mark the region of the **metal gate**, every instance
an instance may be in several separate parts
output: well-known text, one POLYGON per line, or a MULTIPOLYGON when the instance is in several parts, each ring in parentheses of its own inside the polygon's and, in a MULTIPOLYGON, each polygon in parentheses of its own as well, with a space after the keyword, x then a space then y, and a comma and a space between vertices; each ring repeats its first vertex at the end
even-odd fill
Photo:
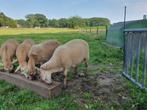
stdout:
POLYGON ((147 70, 146 72, 147 66, 147 28, 143 29, 126 29, 124 32, 124 44, 125 42, 124 49, 124 66, 123 75, 126 77, 141 88, 141 89, 145 89, 147 92, 147 70))

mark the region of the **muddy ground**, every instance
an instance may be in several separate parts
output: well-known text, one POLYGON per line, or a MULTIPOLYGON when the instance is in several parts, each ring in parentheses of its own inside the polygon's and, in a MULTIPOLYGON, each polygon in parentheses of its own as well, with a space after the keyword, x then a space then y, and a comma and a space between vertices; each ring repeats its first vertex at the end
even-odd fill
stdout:
POLYGON ((67 90, 66 91, 70 92, 73 96, 77 98, 77 102, 80 106, 84 106, 84 93, 86 92, 91 94, 90 97, 91 99, 96 101, 99 100, 102 104, 111 105, 111 104, 119 106, 123 105, 128 102, 127 101, 131 100, 129 96, 129 91, 126 87, 124 78, 120 75, 122 74, 106 73, 97 73, 95 76, 91 75, 93 76, 83 77, 79 77, 71 81, 69 81, 67 90))
MULTIPOLYGON (((95 71, 95 73, 90 75, 89 73, 87 77, 82 77, 78 75, 82 73, 78 73, 76 77, 74 76, 72 80, 70 79, 68 82, 68 86, 66 90, 64 91, 66 91, 72 95, 76 100, 75 102, 80 106, 85 106, 85 93, 89 93, 90 94, 89 98, 95 102, 99 101, 103 105, 116 105, 117 107, 122 106, 126 104, 132 100, 130 97, 130 92, 128 88, 127 87, 126 80, 122 75, 121 73, 101 73, 95 71)), ((62 79, 65 77, 59 73, 52 77, 52 78, 57 81, 64 81, 60 79, 62 79), (55 77, 58 76, 58 78, 55 77)), ((94 66, 92 70, 96 69, 98 67, 94 66)))

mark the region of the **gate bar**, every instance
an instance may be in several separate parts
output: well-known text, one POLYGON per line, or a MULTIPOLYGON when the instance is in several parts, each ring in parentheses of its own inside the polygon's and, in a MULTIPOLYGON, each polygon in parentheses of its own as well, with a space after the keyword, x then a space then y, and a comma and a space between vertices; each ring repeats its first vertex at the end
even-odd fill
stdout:
POLYGON ((123 72, 122 74, 122 75, 126 77, 128 79, 133 83, 140 87, 142 89, 146 91, 147 91, 147 87, 146 89, 143 85, 142 87, 142 84, 141 84, 137 82, 135 82, 137 81, 132 78, 130 78, 130 76, 124 73, 126 72, 123 72))

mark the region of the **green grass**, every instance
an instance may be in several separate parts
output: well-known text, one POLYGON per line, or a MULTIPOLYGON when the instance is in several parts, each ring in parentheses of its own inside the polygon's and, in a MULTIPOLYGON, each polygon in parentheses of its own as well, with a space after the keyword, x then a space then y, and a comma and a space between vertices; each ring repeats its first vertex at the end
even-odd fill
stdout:
MULTIPOLYGON (((3 81, 0 81, 0 110, 62 110, 114 110, 118 110, 118 108, 124 110, 143 110, 147 109, 147 93, 144 92, 140 90, 130 82, 126 80, 127 85, 126 89, 130 89, 130 97, 134 100, 128 101, 128 103, 120 108, 112 103, 111 105, 103 105, 99 100, 95 101, 91 98, 91 94, 86 92, 83 94, 83 98, 85 103, 85 106, 80 106, 76 103, 77 99, 71 93, 64 91, 62 93, 59 97, 49 100, 44 99, 36 94, 28 90, 20 89, 3 81)), ((15 29, 10 29, 14 33, 9 33, 9 29, 8 29, 0 33, 0 45, 8 39, 13 38, 17 39, 18 41, 22 41, 27 38, 31 38, 32 39, 37 43, 50 39, 56 39, 62 43, 64 43, 72 39, 74 39, 78 38, 86 40, 89 44, 90 48, 90 59, 89 64, 92 65, 98 65, 99 68, 95 71, 98 72, 110 73, 108 72, 120 73, 122 70, 122 63, 123 55, 122 50, 110 47, 109 46, 104 44, 105 40, 105 39, 104 35, 97 36, 94 34, 85 33, 71 32, 59 31, 61 32, 53 32, 55 33, 43 31, 45 29, 41 29, 37 32, 33 28, 31 32, 27 29, 21 29, 22 33, 19 30, 15 29), (32 33, 32 31, 35 31, 35 33, 32 33), (27 32, 23 32, 24 30, 27 32), (111 64, 111 69, 110 67, 111 64)), ((91 70, 89 74, 93 74, 96 73, 91 70)))
POLYGON ((84 29, 91 29, 89 28, 94 29, 100 28, 98 29, 105 30, 106 28, 106 26, 96 26, 92 27, 84 27, 84 29))
POLYGON ((75 32, 79 30, 74 29, 70 29, 66 28, 62 29, 64 28, 37 28, 39 29, 31 28, 27 29, 29 28, 7 28, 9 29, 5 28, 1 28, 0 31, 0 35, 12 35, 27 34, 33 34, 38 33, 36 34, 41 33, 53 33, 68 32, 75 32))

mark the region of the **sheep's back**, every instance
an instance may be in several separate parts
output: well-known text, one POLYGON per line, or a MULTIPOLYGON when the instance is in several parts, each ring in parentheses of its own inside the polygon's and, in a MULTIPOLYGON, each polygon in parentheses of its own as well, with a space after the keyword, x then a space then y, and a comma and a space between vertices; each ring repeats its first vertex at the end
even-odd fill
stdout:
POLYGON ((29 53, 29 56, 31 56, 35 55, 36 59, 36 62, 39 62, 37 63, 42 62, 43 63, 49 60, 51 57, 55 49, 60 45, 59 42, 53 40, 50 40, 46 41, 40 44, 36 45, 34 45, 31 49, 29 53))
POLYGON ((46 41, 43 45, 42 47, 43 49, 42 48, 43 52, 42 52, 45 58, 45 59, 49 59, 53 54, 54 50, 60 45, 59 42, 58 42, 54 40, 48 40, 50 41, 46 41))
POLYGON ((83 61, 85 59, 87 59, 88 61, 89 57, 89 47, 87 42, 83 40, 77 39, 73 40, 72 40, 63 45, 58 47, 55 51, 54 55, 53 56, 57 57, 57 56, 61 58, 60 61, 61 59, 61 64, 68 65, 73 64, 71 65, 76 65, 83 61))
POLYGON ((67 52, 68 50, 71 57, 73 60, 73 62, 77 60, 75 59, 77 59, 81 60, 79 59, 83 60, 83 58, 87 58, 88 60, 89 56, 89 46, 87 42, 81 39, 75 39, 70 41, 66 44, 65 44, 67 48, 67 52))
POLYGON ((11 57, 15 56, 16 50, 19 44, 16 40, 10 39, 11 40, 7 40, 1 47, 1 54, 2 56, 5 55, 7 54, 5 53, 9 54, 10 58, 11 57))
POLYGON ((19 61, 21 60, 24 61, 27 59, 29 51, 34 43, 35 42, 33 42, 29 40, 25 40, 24 42, 19 45, 16 51, 16 55, 19 61))

